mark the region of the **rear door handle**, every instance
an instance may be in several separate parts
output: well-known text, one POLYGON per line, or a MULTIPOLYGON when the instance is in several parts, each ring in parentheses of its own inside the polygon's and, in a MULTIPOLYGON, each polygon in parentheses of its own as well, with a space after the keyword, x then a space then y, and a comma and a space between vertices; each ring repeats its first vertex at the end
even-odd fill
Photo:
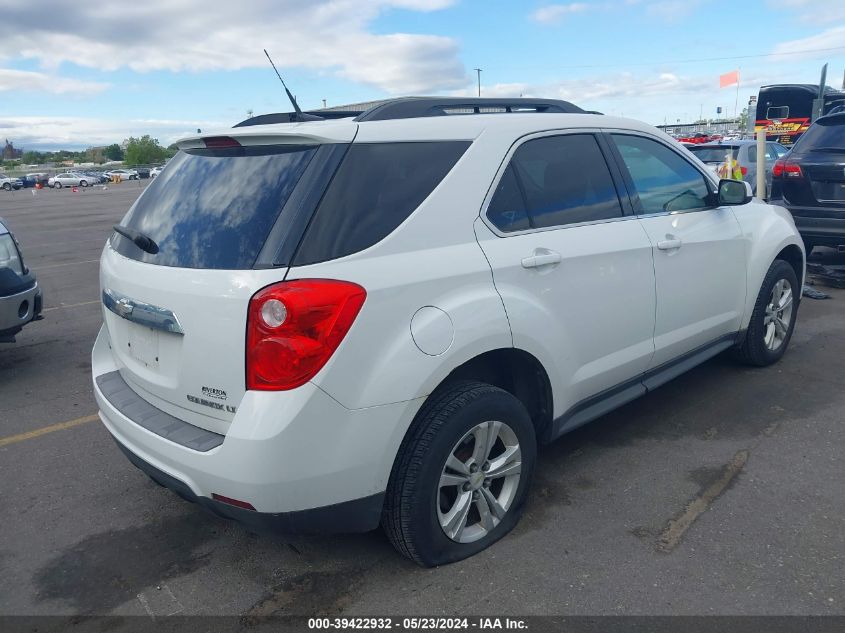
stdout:
POLYGON ((521 263, 524 268, 536 268, 544 266, 557 264, 561 262, 561 256, 559 253, 545 249, 535 249, 534 253, 530 256, 522 259, 521 263))
POLYGON ((670 239, 661 240, 657 242, 657 248, 661 250, 672 250, 681 248, 682 244, 682 240, 672 237, 666 236, 670 239))

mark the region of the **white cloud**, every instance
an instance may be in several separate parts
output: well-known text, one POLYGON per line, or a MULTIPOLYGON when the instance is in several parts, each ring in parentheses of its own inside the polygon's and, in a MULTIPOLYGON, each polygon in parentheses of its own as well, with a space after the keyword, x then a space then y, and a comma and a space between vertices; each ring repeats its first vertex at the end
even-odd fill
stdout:
POLYGON ((770 58, 772 62, 795 61, 810 59, 825 59, 830 57, 831 51, 819 50, 845 46, 845 25, 831 28, 812 36, 780 43, 773 49, 774 57, 770 58), (803 51, 818 51, 816 52, 801 52, 803 51))
POLYGON ((109 84, 105 83, 84 81, 68 78, 53 76, 43 73, 0 68, 0 92, 9 91, 41 91, 54 94, 71 95, 87 95, 99 93, 108 88, 109 84))
POLYGON ((768 5, 771 10, 783 10, 797 12, 800 20, 804 22, 822 24, 830 24, 845 20, 845 3, 841 0, 769 0, 768 5))
POLYGON ((44 20, 44 15, 55 14, 51 0, 0 0, 4 20, 0 21, 0 58, 36 59, 46 68, 56 68, 64 62, 110 71, 127 67, 140 72, 159 70, 184 71, 231 70, 268 65, 261 48, 267 48, 280 68, 300 67, 328 72, 393 93, 417 93, 458 88, 470 80, 458 56, 458 43, 451 38, 433 35, 398 33, 376 34, 369 31, 370 23, 386 10, 434 11, 449 6, 454 0, 374 0, 366 2, 351 0, 258 0, 248 3, 195 0, 146 0, 136 3, 79 3, 60 20, 44 20))
POLYGON ((646 4, 646 12, 648 16, 658 18, 670 23, 675 23, 680 21, 689 16, 697 10, 702 3, 702 0, 661 0, 646 4))
POLYGON ((545 24, 555 24, 560 22, 565 16, 585 12, 591 7, 584 3, 571 3, 569 4, 555 4, 543 6, 537 9, 530 15, 531 19, 537 22, 545 24))
POLYGON ((197 128, 208 130, 230 127, 231 123, 203 120, 192 121, 184 120, 139 119, 129 120, 77 117, 17 116, 4 117, 0 116, 0 136, 14 139, 16 147, 24 149, 77 149, 114 143, 119 143, 130 136, 138 137, 148 133, 166 146, 179 138, 195 133, 197 128))

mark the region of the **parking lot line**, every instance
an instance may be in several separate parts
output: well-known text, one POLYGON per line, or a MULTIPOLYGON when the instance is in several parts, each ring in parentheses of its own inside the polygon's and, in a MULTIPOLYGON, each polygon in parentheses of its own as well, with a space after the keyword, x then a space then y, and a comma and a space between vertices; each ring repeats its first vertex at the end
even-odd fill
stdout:
POLYGON ((56 306, 43 309, 42 312, 47 312, 62 309, 73 308, 88 305, 100 303, 100 300, 94 300, 90 301, 72 304, 56 306))
POLYGON ((0 447, 2 447, 38 437, 46 434, 79 426, 99 419, 98 414, 94 414, 83 417, 59 423, 44 427, 31 431, 3 438, 0 438, 0 447))

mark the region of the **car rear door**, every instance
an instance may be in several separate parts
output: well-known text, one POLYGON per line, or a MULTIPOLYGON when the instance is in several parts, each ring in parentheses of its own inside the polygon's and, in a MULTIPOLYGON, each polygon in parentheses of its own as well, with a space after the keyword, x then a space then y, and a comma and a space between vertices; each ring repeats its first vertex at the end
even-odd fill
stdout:
POLYGON ((740 226, 730 207, 719 207, 714 184, 679 152, 663 141, 649 135, 626 132, 611 132, 609 136, 639 219, 652 244, 657 296, 654 338, 655 350, 649 369, 654 370, 694 350, 714 345, 727 346, 741 326, 746 294, 746 247, 740 226))
POLYGON ((647 367, 653 352, 655 293, 651 246, 645 231, 618 195, 623 183, 613 179, 597 132, 580 130, 567 133, 556 132, 529 137, 513 147, 504 161, 476 225, 476 236, 491 266, 494 283, 503 300, 512 331, 514 347, 533 353, 548 369, 554 394, 555 413, 561 432, 586 420, 563 415, 578 410, 590 397, 619 387, 634 378, 633 390, 615 396, 629 399, 643 391, 637 380, 647 367))

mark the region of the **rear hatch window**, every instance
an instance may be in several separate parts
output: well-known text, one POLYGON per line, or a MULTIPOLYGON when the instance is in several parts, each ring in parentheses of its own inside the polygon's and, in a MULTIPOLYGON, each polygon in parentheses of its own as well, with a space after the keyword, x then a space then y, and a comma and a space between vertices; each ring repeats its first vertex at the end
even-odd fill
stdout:
POLYGON ((181 152, 170 161, 167 169, 152 181, 124 218, 122 225, 141 232, 153 239, 160 249, 155 255, 143 251, 127 239, 116 234, 112 238, 112 247, 121 254, 135 260, 163 266, 205 269, 251 269, 281 210, 316 151, 316 146, 290 145, 274 145, 212 149, 194 149, 181 152))
POLYGON ((718 147, 694 147, 688 148, 698 159, 705 163, 719 163, 724 162, 726 155, 731 154, 732 158, 736 159, 738 152, 738 148, 730 146, 722 146, 718 147))
POLYGON ((841 154, 845 153, 845 114, 817 120, 801 137, 797 142, 793 150, 793 154, 806 153, 813 151, 836 153, 841 154))

